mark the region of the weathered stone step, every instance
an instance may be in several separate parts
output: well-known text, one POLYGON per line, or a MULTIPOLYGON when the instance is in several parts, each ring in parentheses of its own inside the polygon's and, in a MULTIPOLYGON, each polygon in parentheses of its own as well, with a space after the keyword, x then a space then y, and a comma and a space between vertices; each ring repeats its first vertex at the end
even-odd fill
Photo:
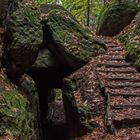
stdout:
POLYGON ((134 96, 135 97, 128 96, 109 96, 110 100, 110 104, 111 108, 117 108, 132 107, 140 107, 140 96, 136 96, 138 97, 134 96))
POLYGON ((99 58, 98 63, 97 65, 101 65, 99 64, 107 66, 105 65, 111 65, 114 64, 112 65, 118 64, 122 65, 123 64, 129 64, 130 67, 130 63, 127 63, 123 60, 105 60, 107 59, 100 60, 99 58))
POLYGON ((109 72, 111 73, 98 72, 99 78, 103 79, 112 78, 132 78, 132 79, 136 78, 140 78, 140 73, 132 73, 134 74, 130 73, 119 73, 109 72))
POLYGON ((106 88, 106 92, 108 95, 119 96, 140 96, 140 89, 139 88, 135 89, 137 88, 133 89, 129 87, 130 88, 126 87, 128 88, 123 88, 119 89, 115 88, 117 89, 106 88))
POLYGON ((108 47, 109 46, 116 46, 114 47, 118 46, 118 42, 111 40, 104 40, 104 43, 106 43, 108 47))
POLYGON ((114 81, 125 82, 140 82, 140 78, 138 77, 133 77, 135 78, 131 77, 108 77, 104 79, 108 80, 110 82, 114 81))
POLYGON ((122 68, 114 67, 116 68, 109 67, 111 68, 107 68, 104 66, 100 67, 98 67, 95 69, 99 72, 103 72, 106 73, 110 72, 123 73, 135 73, 138 71, 136 69, 132 67, 122 68))
POLYGON ((107 49, 107 54, 111 54, 109 53, 114 54, 118 53, 120 56, 126 56, 124 55, 125 53, 125 52, 123 48, 114 48, 116 47, 112 48, 111 47, 107 49))
POLYGON ((123 70, 119 69, 121 70, 109 69, 111 70, 103 69, 105 70, 99 69, 96 70, 100 73, 111 73, 109 72, 116 73, 125 73, 123 74, 128 73, 128 74, 130 73, 134 74, 132 73, 137 73, 137 71, 131 70, 126 70, 128 71, 123 70))
POLYGON ((117 55, 119 56, 114 55, 114 56, 107 55, 103 55, 98 57, 99 61, 101 61, 108 60, 106 61, 110 60, 114 61, 112 60, 124 61, 125 59, 125 57, 121 56, 117 55))
POLYGON ((129 87, 136 88, 140 88, 140 82, 136 82, 122 81, 124 82, 116 81, 109 81, 111 82, 106 82, 108 83, 104 86, 112 88, 118 88, 129 87))
POLYGON ((140 108, 138 107, 135 107, 131 108, 126 108, 112 109, 108 108, 107 113, 106 126, 107 124, 108 128, 121 128, 125 127, 136 126, 140 125, 140 108))
POLYGON ((121 46, 122 47, 113 47, 115 46, 112 47, 108 46, 107 49, 109 51, 123 51, 125 49, 121 46))
POLYGON ((114 124, 121 123, 122 125, 126 125, 126 126, 130 124, 134 124, 132 125, 136 124, 140 124, 140 108, 138 107, 134 107, 136 108, 129 108, 121 109, 123 108, 117 109, 111 109, 110 112, 112 113, 112 117, 114 124))
POLYGON ((97 66, 99 67, 100 66, 113 67, 130 67, 132 65, 129 63, 123 63, 125 62, 121 63, 111 63, 107 62, 105 63, 98 63, 97 66))
POLYGON ((122 52, 120 52, 110 51, 105 54, 108 55, 113 56, 111 55, 115 56, 113 55, 125 57, 125 52, 120 51, 122 52))

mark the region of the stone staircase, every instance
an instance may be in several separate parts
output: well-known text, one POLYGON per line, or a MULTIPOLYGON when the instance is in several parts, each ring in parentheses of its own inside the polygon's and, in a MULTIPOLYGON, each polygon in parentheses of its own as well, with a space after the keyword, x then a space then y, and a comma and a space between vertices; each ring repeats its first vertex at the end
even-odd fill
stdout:
POLYGON ((116 41, 108 38, 104 39, 107 46, 107 53, 103 55, 96 58, 97 65, 96 70, 97 75, 100 83, 100 88, 105 95, 107 99, 106 120, 106 121, 107 130, 114 133, 115 129, 120 128, 133 127, 140 126, 140 73, 138 73, 135 67, 134 67, 129 63, 125 61, 125 50, 123 46, 123 45, 116 41))

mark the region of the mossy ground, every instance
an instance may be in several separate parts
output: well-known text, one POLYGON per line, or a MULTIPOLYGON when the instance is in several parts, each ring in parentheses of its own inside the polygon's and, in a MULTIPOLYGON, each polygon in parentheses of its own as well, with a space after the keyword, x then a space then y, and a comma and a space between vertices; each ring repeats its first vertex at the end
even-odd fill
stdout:
POLYGON ((0 93, 0 104, 1 108, 0 111, 0 135, 4 134, 6 131, 10 131, 14 137, 15 138, 24 140, 31 139, 36 139, 36 133, 35 129, 33 125, 33 117, 29 109, 29 104, 27 100, 17 91, 12 90, 14 91, 0 93))
POLYGON ((19 90, 16 86, 11 83, 9 79, 7 79, 4 73, 0 73, 0 84, 1 82, 0 89, 0 139, 2 139, 4 134, 8 132, 12 135, 14 139, 25 140, 33 139, 36 140, 38 139, 38 127, 36 121, 36 114, 33 113, 30 107, 31 104, 22 91, 19 90))

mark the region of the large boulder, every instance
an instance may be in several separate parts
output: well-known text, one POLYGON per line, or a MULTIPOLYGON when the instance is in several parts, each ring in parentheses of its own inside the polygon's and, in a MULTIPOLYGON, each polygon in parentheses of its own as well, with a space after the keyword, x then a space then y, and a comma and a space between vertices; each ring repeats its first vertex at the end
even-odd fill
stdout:
POLYGON ((4 57, 4 64, 7 69, 8 74, 12 77, 17 77, 19 76, 28 70, 35 61, 38 54, 38 51, 41 46, 42 42, 43 35, 42 26, 40 23, 38 10, 34 9, 30 8, 32 7, 24 6, 21 2, 18 9, 12 12, 7 21, 6 27, 6 31, 4 41, 4 52, 5 56, 4 57))
POLYGON ((97 35, 111 36, 115 36, 117 34, 122 30, 128 25, 129 25, 131 21, 132 21, 139 10, 138 6, 137 5, 134 1, 126 0, 122 2, 116 2, 106 7, 102 12, 99 18, 97 30, 97 35))
POLYGON ((40 138, 40 127, 38 117, 39 112, 38 107, 38 96, 36 91, 34 82, 27 76, 23 78, 22 77, 21 87, 24 87, 24 90, 20 90, 16 85, 12 84, 3 72, 1 70, 0 75, 0 84, 1 82, 0 89, 0 140, 4 140, 8 139, 13 140, 17 139, 22 140, 39 140, 40 138), (28 85, 29 87, 29 82, 26 81, 28 81, 27 78, 30 79, 30 90, 28 89, 26 85, 28 85))
POLYGON ((40 18, 41 18, 43 26, 44 36, 44 44, 50 51, 59 64, 60 65, 66 69, 70 70, 72 71, 77 69, 86 64, 90 59, 90 58, 95 56, 99 54, 104 51, 104 49, 100 42, 95 39, 89 29, 87 29, 81 26, 76 20, 67 10, 60 6, 48 5, 42 5, 40 8, 41 14, 40 18))

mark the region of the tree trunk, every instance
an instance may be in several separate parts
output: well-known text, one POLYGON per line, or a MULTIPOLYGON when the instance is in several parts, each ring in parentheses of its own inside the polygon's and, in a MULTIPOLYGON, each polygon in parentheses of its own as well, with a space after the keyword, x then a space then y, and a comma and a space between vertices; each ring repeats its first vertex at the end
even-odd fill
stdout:
POLYGON ((90 22, 89 24, 90 20, 90 0, 87 0, 87 26, 89 26, 90 22))

